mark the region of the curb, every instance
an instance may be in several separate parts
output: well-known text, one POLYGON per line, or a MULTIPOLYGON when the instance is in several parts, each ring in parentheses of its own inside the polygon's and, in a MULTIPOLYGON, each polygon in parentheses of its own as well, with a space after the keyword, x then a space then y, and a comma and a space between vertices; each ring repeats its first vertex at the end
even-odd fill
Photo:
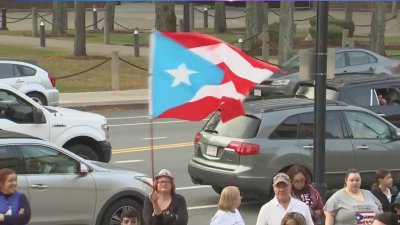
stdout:
POLYGON ((83 111, 89 112, 108 111, 119 111, 123 110, 144 109, 148 109, 148 100, 136 100, 132 101, 114 101, 96 102, 74 103, 60 103, 59 106, 60 107, 68 108, 83 111))

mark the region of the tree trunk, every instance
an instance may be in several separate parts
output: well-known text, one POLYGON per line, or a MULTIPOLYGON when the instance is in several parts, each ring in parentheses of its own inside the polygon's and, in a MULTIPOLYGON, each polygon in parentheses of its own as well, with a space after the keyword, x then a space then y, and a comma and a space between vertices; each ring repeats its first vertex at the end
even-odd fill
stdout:
POLYGON ((86 51, 86 46, 85 25, 85 2, 75 2, 75 28, 74 49, 74 56, 87 56, 86 51))
POLYGON ((262 29, 265 21, 264 12, 264 2, 254 2, 256 3, 257 15, 256 13, 257 24, 257 28, 259 32, 262 32, 262 29))
POLYGON ((348 1, 346 2, 345 3, 345 21, 352 21, 353 19, 353 3, 348 1))
POLYGON ((262 30, 262 26, 265 20, 264 15, 263 3, 261 2, 246 2, 246 20, 245 18, 246 23, 245 44, 244 42, 245 50, 247 51, 251 50, 257 47, 258 43, 258 35, 262 30))
POLYGON ((105 6, 105 10, 104 15, 107 15, 107 18, 104 18, 104 23, 108 22, 107 23, 109 30, 110 31, 114 31, 114 25, 115 7, 115 2, 106 2, 105 6))
POLYGON ((397 2, 395 1, 392 2, 392 7, 391 12, 392 10, 392 16, 396 16, 397 14, 397 2))
POLYGON ((216 3, 215 1, 215 9, 214 28, 214 33, 222 33, 226 32, 227 27, 226 22, 226 17, 225 2, 221 1, 217 1, 216 3))
POLYGON ((55 36, 62 36, 66 34, 66 31, 64 25, 64 20, 65 16, 64 15, 65 11, 64 7, 64 3, 62 2, 55 1, 54 3, 53 1, 53 9, 52 28, 52 35, 55 36))
POLYGON ((175 11, 175 4, 172 2, 156 2, 155 5, 156 18, 155 23, 155 28, 160 31, 176 31, 177 25, 176 20, 177 22, 175 11))
POLYGON ((279 23, 279 51, 278 64, 281 64, 287 60, 292 51, 293 47, 293 40, 294 34, 293 36, 294 31, 293 26, 293 16, 294 2, 290 2, 282 1, 281 4, 279 23))
POLYGON ((385 31, 386 21, 385 12, 386 2, 374 1, 372 3, 372 7, 373 13, 372 11, 371 28, 371 36, 370 40, 371 50, 379 54, 384 55, 385 55, 384 41, 385 31))
POLYGON ((263 21, 263 25, 268 25, 268 17, 269 11, 268 6, 268 2, 265 2, 263 5, 263 15, 264 19, 263 21))

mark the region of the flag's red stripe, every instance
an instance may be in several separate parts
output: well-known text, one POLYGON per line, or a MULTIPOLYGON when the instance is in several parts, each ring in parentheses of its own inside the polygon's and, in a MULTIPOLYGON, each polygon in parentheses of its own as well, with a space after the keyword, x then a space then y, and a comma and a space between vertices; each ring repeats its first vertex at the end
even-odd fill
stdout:
POLYGON ((188 32, 183 33, 171 32, 160 32, 164 35, 172 39, 178 43, 186 47, 187 48, 192 48, 204 46, 209 45, 213 45, 221 43, 225 43, 222 40, 206 35, 200 33, 188 32))
POLYGON ((254 67, 267 69, 273 72, 276 72, 280 70, 277 66, 270 64, 252 57, 248 55, 234 46, 214 37, 207 35, 199 33, 190 32, 186 33, 168 32, 162 32, 162 34, 174 40, 187 48, 192 48, 223 43, 227 45, 235 51, 245 59, 254 67))
POLYGON ((223 97, 222 99, 218 99, 214 97, 209 96, 194 102, 190 102, 180 106, 168 110, 157 117, 160 118, 174 118, 186 120, 191 121, 199 121, 205 118, 219 108, 221 109, 221 118, 224 122, 236 117, 245 113, 242 107, 241 101, 234 99, 223 97))

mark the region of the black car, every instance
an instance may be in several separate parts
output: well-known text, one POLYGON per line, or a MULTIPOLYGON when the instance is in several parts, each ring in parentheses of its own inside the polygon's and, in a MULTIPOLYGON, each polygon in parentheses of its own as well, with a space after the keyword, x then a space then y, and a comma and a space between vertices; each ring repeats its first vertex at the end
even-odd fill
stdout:
MULTIPOLYGON (((348 104, 354 105, 366 108, 378 114, 398 127, 400 127, 400 76, 371 75, 359 74, 357 75, 350 75, 337 77, 327 81, 326 96, 327 100, 336 100, 344 102, 348 104)), ((296 94, 297 97, 304 97, 314 99, 314 81, 302 81, 298 83, 296 94)))

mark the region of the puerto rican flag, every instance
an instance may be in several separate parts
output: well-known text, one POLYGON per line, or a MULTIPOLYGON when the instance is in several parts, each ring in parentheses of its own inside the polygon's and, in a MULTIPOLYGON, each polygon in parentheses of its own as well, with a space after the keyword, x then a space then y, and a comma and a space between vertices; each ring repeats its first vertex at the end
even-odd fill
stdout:
POLYGON ((151 35, 149 69, 149 85, 150 95, 149 112, 151 118, 175 118, 192 121, 202 120, 217 109, 221 109, 221 118, 223 122, 244 114, 242 101, 255 84, 259 83, 272 75, 275 71, 279 70, 277 67, 251 57, 237 48, 218 39, 204 34, 196 33, 186 33, 164 32, 155 31, 151 35))

